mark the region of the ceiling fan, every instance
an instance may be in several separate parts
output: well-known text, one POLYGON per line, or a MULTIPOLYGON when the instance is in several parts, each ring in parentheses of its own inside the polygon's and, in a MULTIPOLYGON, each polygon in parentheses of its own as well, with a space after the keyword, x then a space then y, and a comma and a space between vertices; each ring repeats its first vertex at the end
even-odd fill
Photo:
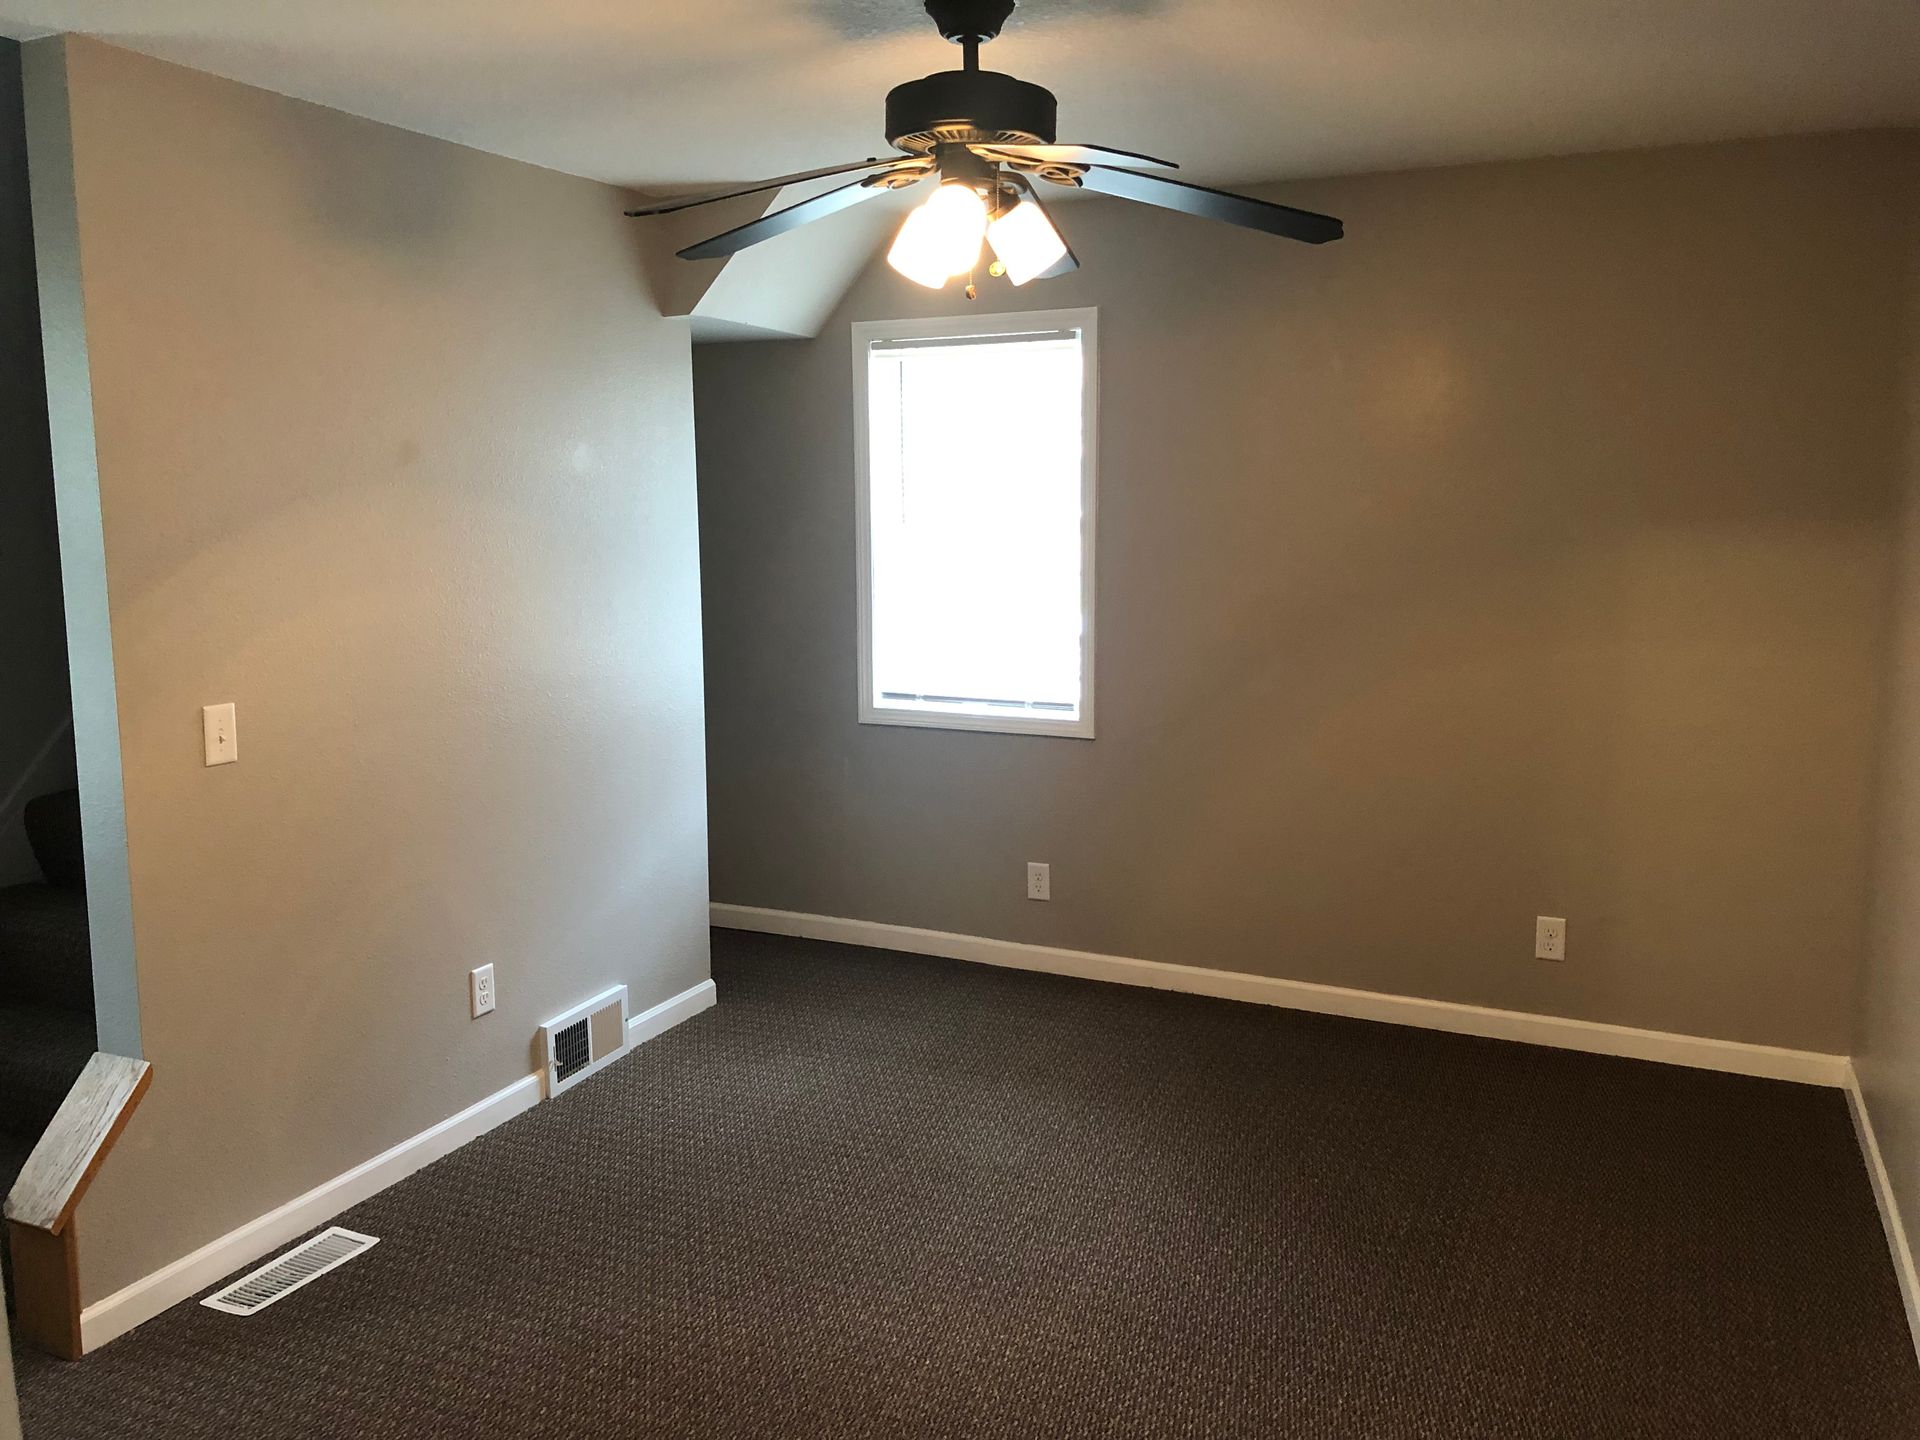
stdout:
POLYGON ((871 173, 678 251, 688 261, 725 257, 887 192, 938 176, 934 193, 903 222, 887 260, 900 274, 932 289, 974 272, 985 241, 995 257, 989 271, 1018 285, 1072 271, 1079 264, 1042 201, 1035 180, 1108 194, 1317 245, 1342 237, 1343 224, 1333 217, 1175 180, 1149 171, 1177 169, 1172 162, 1100 146, 1055 143, 1057 99, 1049 90, 979 66, 979 48, 996 37, 1015 8, 1015 0, 925 0, 925 8, 945 38, 963 47, 963 69, 935 73, 893 88, 886 100, 886 136, 898 154, 791 174, 720 192, 681 197, 625 213, 633 217, 659 215, 838 175, 871 173))

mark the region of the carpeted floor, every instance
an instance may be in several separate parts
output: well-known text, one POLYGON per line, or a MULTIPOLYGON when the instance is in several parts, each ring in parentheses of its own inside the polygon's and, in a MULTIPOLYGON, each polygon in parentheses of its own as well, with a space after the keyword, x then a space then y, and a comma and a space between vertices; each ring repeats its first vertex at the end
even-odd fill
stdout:
POLYGON ((720 1004, 563 1098, 521 1117, 342 1217, 383 1243, 252 1320, 184 1304, 75 1366, 20 1356, 27 1440, 424 1436, 1029 1437, 1908 1437, 1920 1435, 1920 1378, 1875 1209, 1841 1093, 925 959, 716 932, 720 1004))

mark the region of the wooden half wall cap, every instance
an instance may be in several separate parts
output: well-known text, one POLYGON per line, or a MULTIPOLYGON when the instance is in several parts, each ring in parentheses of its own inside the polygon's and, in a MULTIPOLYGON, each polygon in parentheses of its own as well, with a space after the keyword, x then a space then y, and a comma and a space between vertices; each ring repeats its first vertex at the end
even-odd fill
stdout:
POLYGON ((151 1082, 149 1062, 103 1053, 93 1054, 28 1159, 7 1198, 4 1209, 14 1269, 17 1330, 21 1340, 62 1358, 78 1359, 82 1352, 77 1254, 73 1219, 75 1210, 151 1082))

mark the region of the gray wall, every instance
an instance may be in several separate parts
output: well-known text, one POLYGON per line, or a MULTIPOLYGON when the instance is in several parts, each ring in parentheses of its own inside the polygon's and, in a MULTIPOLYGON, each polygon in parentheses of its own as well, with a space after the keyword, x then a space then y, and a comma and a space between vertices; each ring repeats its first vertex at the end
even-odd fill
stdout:
POLYGON ((642 1010, 708 976, 699 609, 688 332, 651 303, 619 192, 78 40, 68 46, 74 178, 118 702, 142 1040, 156 1077, 149 1095, 83 1208, 82 1286, 93 1301, 531 1073, 537 1022, 619 980, 642 1010), (200 707, 237 702, 239 763, 202 767, 200 707), (497 963, 498 1013, 468 1020, 467 969, 497 963))
POLYGON ((0 437, 0 616, 0 886, 40 877, 20 824, 20 805, 37 794, 73 784, 74 771, 58 542, 39 327, 18 44, 0 39, 0 437))
POLYGON ((876 262, 818 341, 702 347, 696 358, 715 898, 1821 1051, 1847 1052, 1864 929, 1870 777, 1896 491, 1899 201, 1914 137, 1870 133, 1305 182, 1272 193, 1347 218, 1350 239, 1316 250, 1100 199, 1062 208, 1085 268, 1020 295, 989 281, 980 308, 1100 306, 1102 362, 1098 741, 1013 737, 857 726, 848 322, 961 310, 964 299, 917 290, 876 262), (1569 961, 1531 959, 1535 914, 1569 916, 1569 961), (1025 901, 1023 861, 1053 864, 1053 903, 1025 901))
MULTIPOLYGON (((1904 370, 1907 402, 1906 485, 1882 758, 1879 827, 1868 960, 1860 1005, 1856 1069, 1898 1203, 1911 1237, 1920 1221, 1920 161, 1916 159, 1906 187, 1914 202, 1906 259, 1908 329, 1904 370)), ((1920 1313, 1910 1317, 1920 1340, 1920 1313)))

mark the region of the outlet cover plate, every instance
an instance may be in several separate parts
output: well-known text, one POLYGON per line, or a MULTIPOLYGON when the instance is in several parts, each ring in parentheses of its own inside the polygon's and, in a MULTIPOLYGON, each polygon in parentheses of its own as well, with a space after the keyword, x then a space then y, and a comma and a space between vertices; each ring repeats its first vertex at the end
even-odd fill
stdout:
POLYGON ((470 971, 470 1006, 471 1018, 479 1018, 494 1011, 496 1004, 496 995, 493 963, 489 963, 470 971))
POLYGON ((1536 947, 1535 958, 1543 960, 1560 961, 1565 959, 1566 933, 1566 920, 1562 917, 1536 916, 1536 947))

